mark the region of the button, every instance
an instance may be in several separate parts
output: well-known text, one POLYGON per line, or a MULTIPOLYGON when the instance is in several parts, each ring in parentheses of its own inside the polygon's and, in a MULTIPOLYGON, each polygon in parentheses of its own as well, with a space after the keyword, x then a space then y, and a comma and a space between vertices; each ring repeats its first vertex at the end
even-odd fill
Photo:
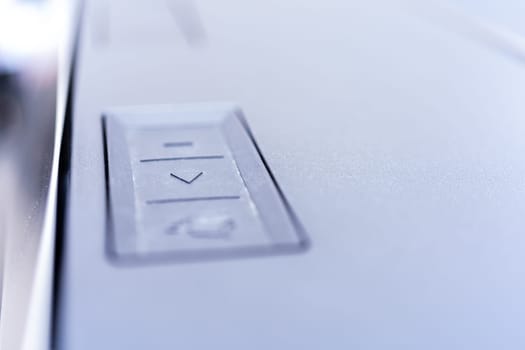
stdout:
POLYGON ((191 105, 117 108, 105 113, 104 122, 108 186, 109 217, 108 248, 109 256, 116 262, 137 261, 163 261, 200 260, 281 253, 291 253, 303 251, 307 245, 307 239, 261 156, 246 123, 238 109, 226 104, 191 105))

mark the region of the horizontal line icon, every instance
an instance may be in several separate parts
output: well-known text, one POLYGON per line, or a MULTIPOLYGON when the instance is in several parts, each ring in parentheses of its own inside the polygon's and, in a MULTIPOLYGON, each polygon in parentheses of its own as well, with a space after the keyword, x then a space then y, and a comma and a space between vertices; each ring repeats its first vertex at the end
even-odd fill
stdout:
POLYGON ((193 146, 193 142, 189 141, 183 141, 179 142, 166 142, 162 145, 165 147, 189 147, 193 146))

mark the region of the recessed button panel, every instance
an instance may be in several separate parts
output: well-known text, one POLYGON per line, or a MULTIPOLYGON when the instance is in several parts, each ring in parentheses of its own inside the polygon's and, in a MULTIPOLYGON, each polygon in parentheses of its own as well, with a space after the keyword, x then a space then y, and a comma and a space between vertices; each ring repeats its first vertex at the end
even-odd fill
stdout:
POLYGON ((306 238, 261 156, 240 110, 229 104, 196 104, 192 105, 115 108, 105 113, 104 120, 108 198, 109 233, 107 241, 109 256, 118 260, 163 258, 185 260, 297 252, 306 248, 306 238))

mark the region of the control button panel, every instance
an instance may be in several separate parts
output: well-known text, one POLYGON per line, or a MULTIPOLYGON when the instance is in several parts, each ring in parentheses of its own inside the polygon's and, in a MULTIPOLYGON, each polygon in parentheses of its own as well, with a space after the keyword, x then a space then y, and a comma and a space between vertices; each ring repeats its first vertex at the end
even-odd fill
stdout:
POLYGON ((191 105, 117 108, 106 112, 103 119, 105 142, 108 197, 108 255, 118 261, 157 259, 189 260, 297 252, 307 247, 307 240, 259 152, 240 110, 230 104, 197 104, 191 105))

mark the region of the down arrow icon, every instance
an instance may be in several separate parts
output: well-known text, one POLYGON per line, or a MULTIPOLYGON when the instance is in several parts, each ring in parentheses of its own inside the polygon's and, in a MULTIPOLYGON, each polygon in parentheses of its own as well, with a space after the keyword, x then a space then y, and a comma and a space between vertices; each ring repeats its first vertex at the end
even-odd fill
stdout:
POLYGON ((188 180, 176 175, 172 173, 170 173, 171 176, 187 184, 191 184, 192 183, 203 174, 202 170, 201 172, 194 176, 192 179, 188 180))

